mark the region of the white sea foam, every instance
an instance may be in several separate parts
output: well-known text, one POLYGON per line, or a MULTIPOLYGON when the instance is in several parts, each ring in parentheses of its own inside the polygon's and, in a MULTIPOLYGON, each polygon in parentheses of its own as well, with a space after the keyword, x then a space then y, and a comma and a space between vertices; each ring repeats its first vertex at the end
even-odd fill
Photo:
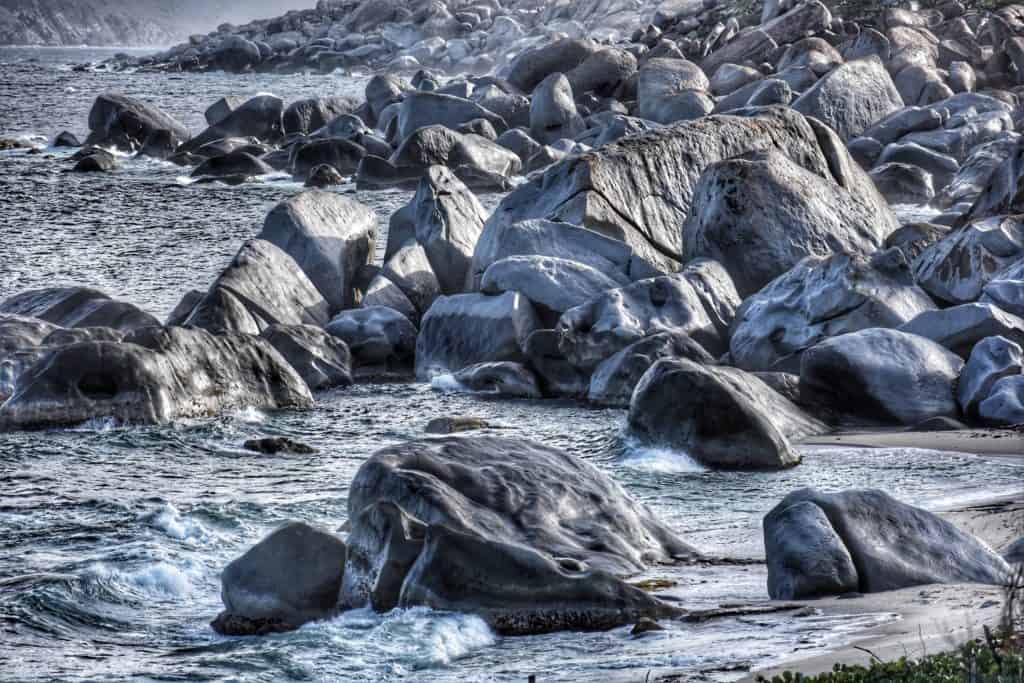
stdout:
POLYGON ((462 384, 456 380, 452 374, 447 373, 434 376, 431 380, 431 388, 436 391, 445 392, 468 392, 469 390, 462 384))
POLYGON ((143 516, 143 521, 153 528, 161 531, 170 537, 181 540, 198 540, 207 538, 209 534, 208 530, 199 522, 181 513, 173 504, 167 503, 143 516))
POLYGON ((93 418, 68 428, 67 431, 78 432, 108 432, 123 428, 124 425, 112 416, 102 416, 93 418))
POLYGON ((97 563, 89 566, 85 572, 86 577, 120 586, 131 592, 137 592, 157 596, 182 596, 190 594, 193 590, 193 579, 198 573, 198 568, 188 564, 179 566, 163 561, 159 561, 128 570, 120 569, 105 563, 97 563))
POLYGON ((250 406, 236 412, 232 414, 232 419, 249 424, 258 424, 266 421, 267 415, 254 407, 250 406))
POLYGON ((683 451, 662 447, 651 446, 627 441, 625 450, 620 462, 624 466, 633 469, 657 473, 694 473, 703 472, 708 469, 683 451))

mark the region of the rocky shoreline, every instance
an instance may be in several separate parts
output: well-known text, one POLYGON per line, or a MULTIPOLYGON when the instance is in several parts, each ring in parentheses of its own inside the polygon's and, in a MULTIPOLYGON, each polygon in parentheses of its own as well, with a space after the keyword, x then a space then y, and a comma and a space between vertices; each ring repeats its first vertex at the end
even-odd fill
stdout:
MULTIPOLYGON (((85 286, 27 291, 0 302, 0 431, 60 427, 110 415, 123 423, 164 423, 245 408, 308 410, 319 391, 371 379, 415 381, 507 398, 572 399, 628 409, 628 434, 641 442, 686 453, 706 467, 743 471, 799 467, 801 441, 851 438, 851 430, 913 430, 964 439, 964 431, 1024 424, 1024 241, 1020 126, 1024 71, 1024 6, 983 13, 952 2, 928 10, 887 9, 870 23, 847 21, 815 1, 766 5, 756 18, 731 18, 698 37, 716 8, 704 2, 660 4, 653 24, 586 4, 531 14, 525 7, 432 5, 410 17, 391 4, 320 3, 319 8, 200 39, 134 67, 187 70, 383 68, 366 86, 364 101, 329 96, 289 103, 271 95, 214 102, 198 135, 147 102, 110 92, 97 97, 73 171, 115 173, 123 155, 145 155, 190 169, 195 182, 241 183, 284 172, 312 187, 278 204, 206 291, 187 291, 167 321, 85 286), (340 51, 337 32, 415 26, 407 51, 340 51), (404 188, 415 192, 406 205, 387 218, 333 188, 349 179, 362 189, 404 188), (486 42, 453 59, 455 37, 510 24, 524 30, 512 42, 486 42), (894 205, 931 206, 933 222, 903 224, 894 205), (585 35, 620 22, 628 32, 575 38, 557 18, 585 35), (422 60, 408 51, 436 38, 445 48, 422 60), (493 213, 482 208, 479 192, 505 194, 493 213)), ((224 611, 213 628, 234 635, 287 631, 347 609, 424 606, 479 614, 498 633, 513 635, 596 629, 688 616, 687 610, 625 581, 655 564, 710 562, 602 473, 571 454, 521 439, 458 435, 421 439, 377 452, 352 482, 345 536, 296 523, 282 527, 228 567, 223 576, 224 611)), ((889 591, 930 584, 1003 584, 1020 545, 994 549, 965 529, 875 490, 831 492, 804 489, 788 493, 764 519, 769 597, 781 601, 889 591)))

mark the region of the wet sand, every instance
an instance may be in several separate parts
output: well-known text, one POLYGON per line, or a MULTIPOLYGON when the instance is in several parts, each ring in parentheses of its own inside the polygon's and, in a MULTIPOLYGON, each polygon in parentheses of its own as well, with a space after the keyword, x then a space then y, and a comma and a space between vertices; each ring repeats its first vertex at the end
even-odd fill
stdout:
POLYGON ((1012 429, 971 429, 969 430, 925 432, 886 430, 879 430, 856 432, 846 432, 809 438, 801 443, 807 445, 839 446, 872 448, 887 447, 903 447, 972 454, 983 456, 1016 459, 1024 466, 1024 432, 1012 429))

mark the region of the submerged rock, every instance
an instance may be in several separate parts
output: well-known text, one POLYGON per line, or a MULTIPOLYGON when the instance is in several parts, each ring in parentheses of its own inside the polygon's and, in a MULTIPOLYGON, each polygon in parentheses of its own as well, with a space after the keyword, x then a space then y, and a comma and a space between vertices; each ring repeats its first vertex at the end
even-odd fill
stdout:
POLYGON ((338 601, 347 555, 346 545, 334 535, 300 522, 291 522, 280 527, 226 567, 221 575, 222 590, 221 595, 225 609, 211 624, 214 630, 224 635, 259 635, 294 630, 308 622, 333 616, 337 611, 338 601))
POLYGON ((735 368, 700 365, 684 358, 657 361, 644 375, 635 389, 629 410, 629 423, 631 431, 646 441, 679 449, 705 465, 726 469, 781 469, 799 464, 800 458, 789 441, 828 431, 826 426, 808 415, 756 377, 735 368))
POLYGON ((519 635, 556 631, 605 629, 636 621, 640 616, 656 617, 675 613, 674 609, 615 577, 636 573, 654 562, 694 556, 696 552, 673 534, 608 477, 589 464, 564 452, 526 441, 491 437, 447 437, 415 441, 381 450, 361 467, 350 488, 349 513, 352 525, 341 600, 347 607, 370 606, 378 610, 421 605, 478 614, 502 634, 519 635))
POLYGON ((768 592, 773 599, 796 599, 853 592, 870 593, 934 583, 976 583, 1003 585, 1009 574, 1009 565, 982 542, 934 514, 903 503, 878 490, 850 490, 826 494, 812 489, 801 489, 786 496, 763 520, 768 569, 768 592))
POLYGON ((254 439, 245 441, 243 446, 246 450, 268 454, 275 454, 283 452, 298 454, 313 454, 317 452, 315 449, 305 444, 286 437, 264 437, 266 438, 254 439))
POLYGON ((112 417, 122 423, 166 423, 177 419, 213 416, 229 410, 253 407, 258 409, 311 408, 314 401, 303 379, 266 340, 246 335, 213 335, 197 329, 151 327, 132 331, 121 342, 88 341, 57 347, 24 372, 18 380, 15 393, 0 409, 0 429, 25 429, 74 424, 95 418, 112 417))
POLYGON ((541 398, 542 396, 536 377, 532 371, 523 364, 505 361, 476 364, 462 369, 452 375, 453 380, 460 386, 470 391, 510 397, 527 398, 541 398))

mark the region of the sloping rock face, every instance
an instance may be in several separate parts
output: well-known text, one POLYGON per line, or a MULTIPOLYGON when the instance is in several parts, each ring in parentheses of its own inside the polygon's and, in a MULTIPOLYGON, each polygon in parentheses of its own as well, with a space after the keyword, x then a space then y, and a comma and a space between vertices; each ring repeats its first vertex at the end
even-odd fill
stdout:
POLYGON ((684 256, 684 234, 680 228, 689 213, 699 179, 707 167, 722 160, 757 151, 779 151, 807 171, 836 182, 867 205, 879 206, 879 231, 887 234, 898 227, 894 218, 881 210, 886 206, 866 174, 851 160, 840 142, 838 146, 822 136, 800 114, 784 108, 769 108, 757 117, 712 116, 625 138, 592 152, 560 162, 506 197, 484 227, 481 243, 490 244, 489 234, 519 221, 541 218, 579 225, 626 242, 635 249, 647 247, 643 255, 675 270, 684 256))
POLYGON ((84 287, 55 287, 23 292, 13 296, 0 303, 0 314, 23 316, 37 319, 60 327, 71 328, 83 328, 106 327, 124 331, 161 325, 156 318, 129 303, 117 301, 100 291, 84 287))
POLYGON ((740 306, 732 325, 730 348, 733 362, 739 367, 751 371, 783 370, 799 371, 799 355, 824 339, 874 327, 896 327, 936 307, 930 298, 914 284, 908 265, 899 253, 890 250, 883 258, 865 259, 839 254, 825 259, 808 258, 749 298, 740 306))
POLYGON ((795 110, 807 116, 812 116, 830 126, 845 142, 860 135, 873 124, 904 107, 903 99, 881 61, 876 55, 842 64, 820 80, 791 105, 795 110))
POLYGON ((772 599, 794 599, 855 592, 872 593, 934 583, 976 583, 1002 585, 1011 571, 1006 562, 982 542, 934 514, 901 502, 879 490, 851 490, 834 493, 823 493, 813 489, 801 489, 786 496, 763 520, 768 564, 768 590, 772 599))
POLYGON ((802 357, 800 376, 801 394, 809 399, 814 396, 848 414, 890 423, 913 425, 933 417, 959 417, 959 410, 955 395, 955 386, 964 364, 962 359, 931 340, 896 330, 872 328, 835 337, 824 341, 806 351, 802 357))
POLYGON ((790 440, 827 432, 826 426, 809 416, 758 378, 735 368, 701 365, 685 359, 669 359, 656 362, 641 379, 634 392, 629 413, 631 431, 645 440, 682 450, 702 463, 725 469, 782 469, 798 464, 801 458, 791 447, 790 440))
POLYGON ((275 245, 292 257, 329 305, 332 313, 356 305, 351 281, 357 270, 372 260, 377 234, 377 216, 370 208, 356 201, 338 194, 314 190, 304 192, 281 203, 268 214, 259 238, 275 245))
POLYGON ((262 335, 285 359, 299 374, 313 392, 314 391, 352 384, 351 367, 351 355, 348 347, 343 341, 332 336, 320 328, 306 325, 293 326, 273 325, 263 331, 262 335))
POLYGON ((370 606, 378 610, 419 605, 478 613, 501 633, 519 634, 611 628, 644 614, 670 614, 673 609, 616 578, 637 572, 655 562, 695 556, 695 551, 662 525, 609 478, 589 464, 566 453, 528 441, 490 437, 469 438, 457 436, 414 441, 379 451, 358 470, 350 491, 349 513, 352 524, 341 601, 345 607, 370 606))
POLYGON ((191 138, 187 128, 170 116, 155 106, 127 96, 107 93, 99 96, 94 103, 89 115, 90 134, 85 142, 86 146, 93 145, 105 147, 114 147, 125 152, 135 152, 142 148, 153 135, 163 134, 168 137, 166 145, 168 152, 191 138))
POLYGON ((179 328, 144 328, 128 334, 123 342, 87 341, 57 347, 24 372, 18 380, 15 393, 0 409, 0 429, 25 429, 74 424, 95 418, 112 417, 124 423, 165 423, 176 419, 209 416, 229 410, 250 407, 269 409, 312 407, 313 399, 305 382, 267 341, 246 335, 214 336, 202 330, 179 328))
POLYGON ((749 296, 808 256, 826 257, 836 253, 865 256, 877 250, 897 225, 894 217, 888 209, 850 194, 832 179, 806 170, 781 151, 752 153, 712 164, 705 171, 695 189, 690 212, 683 226, 684 254, 687 258, 708 257, 721 262, 729 272, 741 295, 749 296))
POLYGON ((332 534, 300 522, 291 522, 280 527, 226 567, 221 574, 223 611, 210 626, 223 635, 256 635, 293 630, 307 622, 330 617, 336 611, 347 554, 345 543, 332 534))
POLYGON ((629 407, 635 388, 649 368, 656 362, 664 358, 684 358, 702 364, 711 364, 715 361, 702 346, 686 335, 676 333, 662 332, 642 339, 628 346, 602 362, 594 371, 590 380, 587 397, 590 402, 602 405, 629 407))

